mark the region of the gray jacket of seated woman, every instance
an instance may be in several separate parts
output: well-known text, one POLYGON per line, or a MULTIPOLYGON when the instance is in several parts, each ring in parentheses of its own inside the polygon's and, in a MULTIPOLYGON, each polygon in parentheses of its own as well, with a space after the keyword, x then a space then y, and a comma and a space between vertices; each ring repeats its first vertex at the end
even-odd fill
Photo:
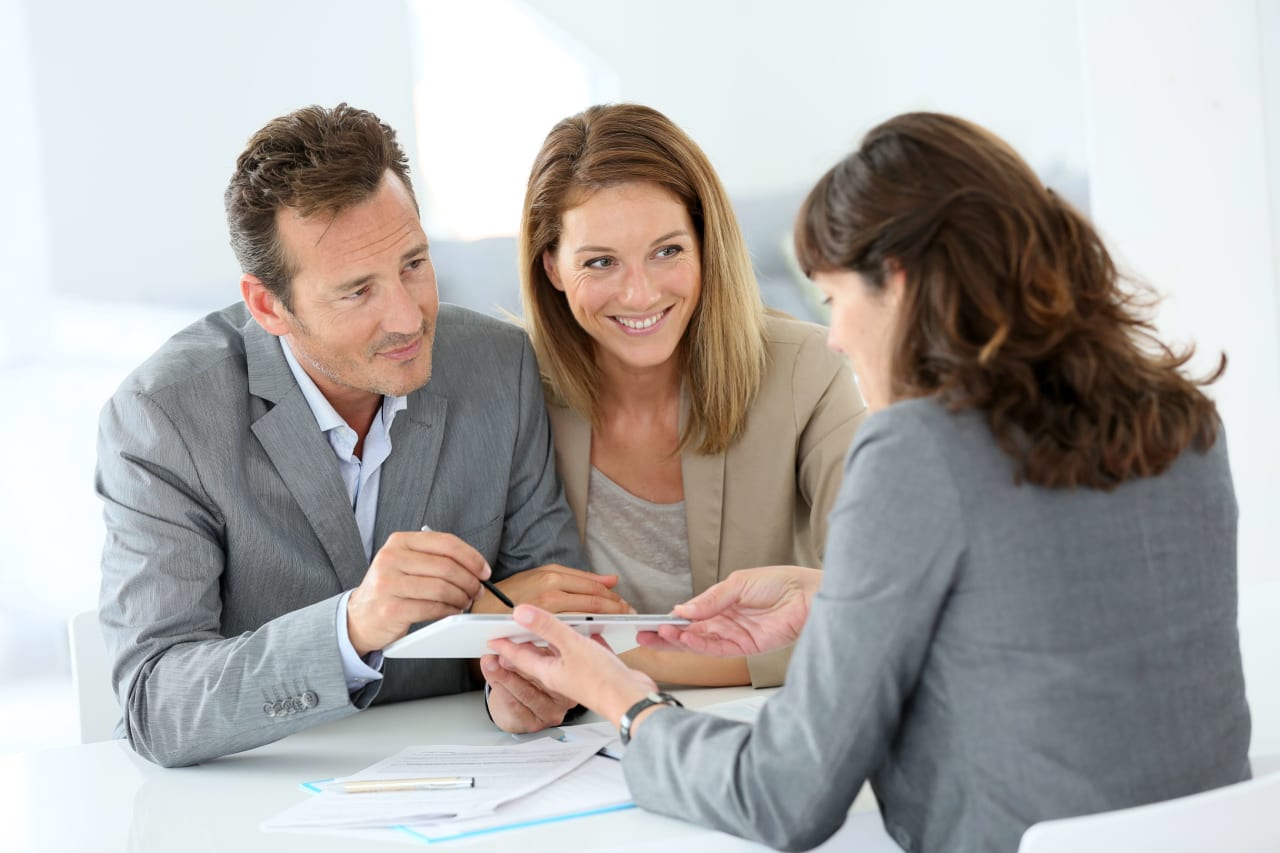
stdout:
POLYGON ((867 419, 850 451, 830 528, 824 577, 782 690, 766 703, 755 726, 666 708, 648 716, 623 762, 637 804, 787 849, 814 847, 840 827, 864 779, 872 782, 888 832, 907 850, 1016 850, 1023 831, 1036 821, 1114 809, 1177 797, 1247 779, 1250 732, 1236 625, 1236 507, 1223 429, 1210 451, 1186 450, 1163 475, 1126 482, 1111 492, 1014 485, 1014 461, 997 447, 982 412, 951 413, 932 400, 916 399, 891 406, 867 419))

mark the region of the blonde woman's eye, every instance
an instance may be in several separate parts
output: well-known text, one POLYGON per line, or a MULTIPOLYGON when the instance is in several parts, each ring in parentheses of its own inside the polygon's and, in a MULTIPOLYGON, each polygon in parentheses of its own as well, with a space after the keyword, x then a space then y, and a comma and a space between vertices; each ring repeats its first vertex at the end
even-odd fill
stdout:
POLYGON ((683 247, 676 245, 670 245, 662 248, 658 250, 657 255, 664 258, 676 256, 683 251, 683 247))
POLYGON ((588 261, 583 265, 588 268, 601 270, 611 268, 617 264, 611 257, 600 257, 588 261))

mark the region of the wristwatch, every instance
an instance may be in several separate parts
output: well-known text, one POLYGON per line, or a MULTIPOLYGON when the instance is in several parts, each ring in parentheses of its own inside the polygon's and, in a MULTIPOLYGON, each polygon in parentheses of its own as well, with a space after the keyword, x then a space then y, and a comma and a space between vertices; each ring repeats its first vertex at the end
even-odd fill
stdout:
POLYGON ((631 738, 631 728, 637 716, 646 709, 655 705, 665 705, 677 707, 684 707, 678 699, 666 692, 657 692, 648 694, 629 708, 622 716, 619 722, 619 731, 622 744, 627 746, 631 738))

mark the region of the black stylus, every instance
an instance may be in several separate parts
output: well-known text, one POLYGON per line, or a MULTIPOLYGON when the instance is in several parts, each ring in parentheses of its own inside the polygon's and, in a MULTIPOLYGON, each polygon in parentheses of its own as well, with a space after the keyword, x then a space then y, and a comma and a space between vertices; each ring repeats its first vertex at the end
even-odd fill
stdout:
MULTIPOLYGON (((515 605, 513 601, 507 596, 491 581, 482 579, 480 583, 502 603, 510 608, 514 609, 515 605)), ((429 525, 424 525, 420 528, 424 532, 433 532, 429 525)))

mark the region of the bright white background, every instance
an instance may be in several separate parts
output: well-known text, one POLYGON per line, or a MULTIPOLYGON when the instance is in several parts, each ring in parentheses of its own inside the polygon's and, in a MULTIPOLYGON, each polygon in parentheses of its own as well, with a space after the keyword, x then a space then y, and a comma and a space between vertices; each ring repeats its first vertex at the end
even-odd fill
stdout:
POLYGON ((1224 349, 1233 361, 1215 392, 1226 420, 1241 511, 1240 564, 1243 594, 1280 581, 1271 526, 1280 513, 1280 449, 1271 437, 1280 421, 1280 0, 1043 0, 909 0, 892 4, 867 0, 533 0, 526 2, 247 0, 176 4, 154 0, 0 0, 0 157, 5 189, 0 194, 0 390, 7 405, 0 438, 0 752, 75 741, 63 625, 70 612, 95 606, 102 527, 92 484, 96 411, 127 371, 187 321, 235 299, 237 270, 226 241, 220 195, 246 137, 269 118, 304 104, 348 102, 371 109, 399 130, 411 157, 432 235, 479 236, 513 229, 529 161, 553 121, 598 99, 642 101, 664 110, 701 142, 735 196, 804 189, 876 121, 908 109, 934 109, 966 115, 1009 139, 1050 182, 1087 183, 1093 215, 1128 266, 1168 296, 1158 319, 1171 338, 1198 342, 1205 357, 1224 349))

